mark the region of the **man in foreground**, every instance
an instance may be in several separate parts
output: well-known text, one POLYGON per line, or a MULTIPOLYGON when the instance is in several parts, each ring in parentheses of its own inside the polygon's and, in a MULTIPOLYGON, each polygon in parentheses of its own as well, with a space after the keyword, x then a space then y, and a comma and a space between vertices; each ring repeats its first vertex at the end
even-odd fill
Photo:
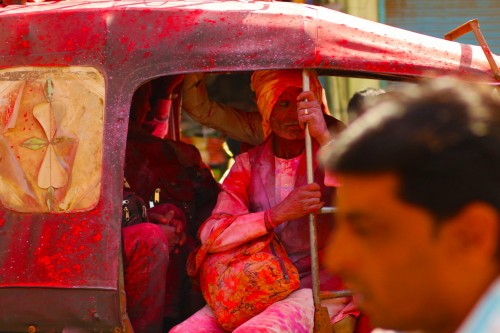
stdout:
POLYGON ((330 271, 339 274, 353 291, 360 306, 376 327, 404 331, 419 330, 430 333, 461 333, 500 332, 500 103, 488 92, 450 80, 437 80, 390 96, 348 127, 336 142, 323 151, 323 161, 328 171, 340 185, 337 191, 337 228, 332 235, 327 261, 330 271))

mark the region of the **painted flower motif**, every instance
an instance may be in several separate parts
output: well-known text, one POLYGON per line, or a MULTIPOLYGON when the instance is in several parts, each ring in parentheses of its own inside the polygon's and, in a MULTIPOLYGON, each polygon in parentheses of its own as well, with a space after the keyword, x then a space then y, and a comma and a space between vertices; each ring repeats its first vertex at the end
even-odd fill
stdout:
POLYGON ((103 76, 94 68, 73 66, 65 67, 21 67, 0 69, 0 92, 0 166, 2 177, 0 188, 0 202, 5 208, 16 212, 29 213, 59 213, 84 212, 95 207, 99 201, 101 188, 104 135, 105 86, 103 76))
POLYGON ((37 184, 40 188, 47 189, 46 200, 47 207, 51 210, 55 199, 55 190, 66 185, 69 179, 69 174, 65 167, 64 159, 58 155, 56 147, 61 144, 71 142, 76 143, 77 140, 73 137, 62 135, 63 131, 60 127, 61 121, 65 114, 65 105, 57 102, 50 102, 46 103, 41 103, 36 105, 33 110, 33 115, 40 124, 44 131, 45 137, 41 138, 37 137, 32 137, 22 143, 21 146, 32 150, 46 149, 44 157, 38 173, 37 184))

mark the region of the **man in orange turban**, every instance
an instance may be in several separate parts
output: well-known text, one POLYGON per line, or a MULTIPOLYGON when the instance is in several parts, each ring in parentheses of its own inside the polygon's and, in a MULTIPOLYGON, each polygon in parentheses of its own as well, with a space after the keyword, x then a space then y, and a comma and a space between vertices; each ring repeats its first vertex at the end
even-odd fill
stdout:
MULTIPOLYGON (((251 84, 252 88, 255 93, 258 109, 262 117, 262 126, 264 138, 267 138, 271 132, 271 129, 269 125, 269 119, 276 102, 283 92, 289 87, 294 87, 302 89, 303 83, 302 71, 298 70, 263 70, 254 72, 251 78, 251 84)), ((315 71, 307 71, 310 81, 310 89, 318 101, 320 101, 322 97, 322 88, 315 71)))
MULTIPOLYGON (((202 124, 215 129, 225 134, 232 139, 254 146, 261 144, 270 132, 262 115, 263 109, 259 104, 259 112, 247 112, 210 100, 204 82, 204 73, 185 74, 182 88, 183 100, 183 110, 187 112, 191 118, 202 124)), ((283 84, 302 88, 302 70, 261 70, 255 72, 253 76, 253 88, 256 94, 257 104, 267 103, 270 105, 279 96, 279 92, 286 88, 283 84), (269 75, 270 80, 262 80, 269 75), (258 82, 266 82, 265 86, 258 82)), ((317 100, 321 102, 321 108, 325 114, 329 114, 327 109, 325 96, 316 72, 311 70, 309 74, 311 91, 315 94, 317 100)), ((336 133, 345 127, 340 121, 330 116, 325 118, 327 125, 331 132, 336 133)))
MULTIPOLYGON (((245 277, 254 272, 220 276, 227 268, 224 263, 205 266, 192 260, 188 261, 188 267, 199 266, 203 271, 200 282, 207 305, 185 321, 172 329, 170 333, 189 332, 225 332, 222 327, 230 327, 235 332, 311 332, 314 325, 314 309, 312 292, 311 261, 308 215, 321 209, 324 202, 330 202, 336 189, 324 186, 324 172, 314 163, 313 167, 314 183, 308 185, 306 173, 305 140, 305 125, 307 124, 312 140, 313 155, 323 145, 331 140, 321 103, 321 87, 314 72, 309 73, 311 80, 311 91, 302 91, 302 70, 264 70, 253 73, 251 82, 257 98, 265 141, 247 152, 238 155, 226 179, 212 214, 199 229, 200 241, 209 247, 207 255, 229 253, 238 256, 242 247, 270 234, 276 235, 300 277, 300 287, 281 299, 248 315, 248 308, 255 308, 251 301, 262 302, 259 292, 251 293, 242 284, 245 277), (220 315, 218 311, 220 304, 227 305, 231 316, 220 315), (242 292, 249 301, 240 302, 242 292), (240 319, 233 323, 235 317, 240 319)), ((350 297, 327 302, 322 305, 328 308, 331 323, 353 322, 359 314, 350 297)), ((333 225, 332 217, 320 214, 317 218, 318 244, 320 258, 333 225)), ((340 279, 327 273, 320 265, 320 284, 323 290, 344 289, 340 279)), ((264 286, 268 285, 267 279, 254 282, 264 286)), ((187 272, 193 277, 197 275, 196 268, 187 272)))

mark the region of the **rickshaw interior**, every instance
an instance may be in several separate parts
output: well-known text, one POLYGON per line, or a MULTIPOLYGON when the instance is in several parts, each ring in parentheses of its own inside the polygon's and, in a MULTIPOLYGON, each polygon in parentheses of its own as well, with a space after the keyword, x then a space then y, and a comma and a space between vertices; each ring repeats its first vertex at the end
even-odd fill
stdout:
MULTIPOLYGON (((193 120, 188 113, 183 110, 182 103, 181 81, 175 89, 169 111, 159 111, 155 106, 155 97, 151 95, 147 102, 149 111, 145 117, 144 127, 151 127, 155 117, 155 112, 164 112, 168 125, 162 137, 171 140, 178 140, 195 145, 200 152, 205 163, 209 165, 217 180, 220 180, 222 175, 227 169, 228 160, 239 153, 240 142, 229 137, 222 132, 193 120), (207 151, 207 143, 211 150, 207 151)), ((206 77, 205 82, 208 95, 210 100, 247 112, 258 112, 255 98, 250 86, 251 71, 242 72, 225 72, 205 73, 206 77)), ((341 96, 336 104, 332 103, 335 99, 333 81, 348 78, 355 79, 359 78, 364 79, 365 88, 370 88, 370 84, 376 87, 384 86, 388 91, 393 87, 416 82, 417 78, 410 76, 404 78, 400 76, 393 76, 386 74, 363 73, 346 71, 335 71, 321 69, 317 71, 324 86, 331 89, 325 90, 329 112, 334 116, 347 124, 350 120, 346 110, 348 101, 350 96, 341 96)), ((153 84, 155 90, 162 89, 160 82, 170 82, 176 80, 181 80, 184 74, 177 74, 157 77, 147 81, 137 88, 134 96, 148 85, 153 84)), ((340 89, 346 90, 346 80, 340 83, 340 89)), ((134 122, 134 115, 129 118, 134 122)), ((167 89, 164 83, 163 89, 167 89)))
MULTIPOLYGON (((183 143, 193 144, 203 162, 210 168, 212 177, 217 181, 221 181, 230 168, 235 156, 251 147, 249 143, 238 141, 226 135, 223 128, 221 132, 194 120, 183 109, 182 80, 186 74, 176 74, 168 76, 160 76, 144 82, 135 90, 131 102, 124 173, 127 187, 139 195, 149 210, 153 211, 165 204, 174 204, 183 211, 185 218, 185 232, 189 243, 196 244, 197 232, 204 218, 208 217, 208 212, 201 217, 193 217, 189 208, 185 209, 185 205, 201 205, 196 202, 183 200, 183 194, 193 192, 196 199, 200 187, 210 188, 211 181, 197 182, 181 169, 174 167, 178 160, 165 158, 166 149, 183 159, 182 149, 189 149, 183 143), (178 191, 179 183, 183 184, 184 191, 178 191), (163 144, 151 137, 163 138, 163 144), (182 179, 190 179, 192 183, 187 181, 183 183, 182 179), (172 152, 169 147, 177 147, 172 152)), ((237 72, 207 73, 204 82, 210 100, 247 112, 258 112, 254 95, 250 87, 250 71, 237 72)), ((184 272, 186 256, 168 264, 180 266, 167 277, 170 285, 177 286, 178 290, 169 292, 177 293, 186 301, 176 304, 180 311, 175 318, 170 318, 165 323, 166 329, 188 317, 203 304, 203 300, 195 297, 189 285, 186 289, 179 281, 187 278, 184 272)), ((208 190, 210 196, 203 205, 210 211, 214 207, 217 197, 217 190, 208 190)), ((193 247, 179 246, 181 253, 192 251, 193 247)), ((321 79, 324 83, 332 79, 329 75, 322 75, 321 79)), ((177 242, 173 235, 170 241, 177 242)), ((189 155, 195 159, 200 157, 189 155)), ((170 258, 176 258, 172 253, 170 258)), ((343 117, 338 113, 337 118, 343 117)))
MULTIPOLYGON (((182 80, 186 74, 176 74, 168 76, 157 77, 144 83, 136 89, 132 102, 130 122, 134 122, 137 118, 134 101, 143 89, 148 85, 150 90, 147 100, 143 100, 141 108, 147 112, 141 126, 150 133, 155 132, 155 128, 164 126, 158 122, 158 115, 168 123, 167 129, 158 131, 160 137, 168 141, 178 141, 193 144, 200 153, 203 163, 209 166, 215 180, 222 182, 225 173, 229 171, 235 156, 252 146, 229 137, 223 132, 199 123, 191 118, 188 113, 183 110, 182 80), (164 96, 166 90, 172 103, 162 104, 165 109, 159 108, 157 98, 159 92, 154 89, 160 90, 164 96), (171 86, 171 82, 176 82, 176 87, 171 86)), ((205 81, 201 83, 206 85, 209 99, 228 106, 247 112, 258 112, 255 97, 250 87, 250 71, 239 72, 205 73, 205 81)), ((370 74, 366 75, 358 72, 319 70, 320 77, 324 87, 332 87, 331 82, 336 79, 347 77, 358 77, 366 79, 384 80, 383 83, 371 81, 375 86, 384 86, 388 92, 400 85, 414 84, 418 79, 410 76, 406 77, 386 75, 370 74)), ((337 104, 329 103, 335 96, 329 91, 326 96, 330 113, 347 124, 352 120, 350 115, 346 112, 347 100, 337 104)), ((176 323, 193 313, 197 308, 203 304, 203 300, 195 300, 187 309, 183 309, 182 315, 172 322, 176 323)), ((150 203, 150 208, 156 204, 153 191, 149 189, 149 197, 142 197, 145 201, 150 203)), ((188 227, 189 233, 188 237, 196 238, 197 232, 201 221, 197 221, 195 229, 188 227)), ((217 192, 212 192, 214 196, 211 201, 211 205, 215 204, 217 192)), ((125 175, 127 175, 127 158, 125 164, 125 175)), ((133 182, 139 184, 138 180, 133 182)), ((188 297, 186 293, 183 297, 188 297)))

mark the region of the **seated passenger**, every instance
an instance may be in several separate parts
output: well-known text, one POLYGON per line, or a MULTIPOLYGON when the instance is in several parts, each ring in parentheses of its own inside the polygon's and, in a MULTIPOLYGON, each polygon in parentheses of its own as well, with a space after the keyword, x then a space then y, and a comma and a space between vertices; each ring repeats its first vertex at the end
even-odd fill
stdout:
POLYGON ((131 322, 134 332, 145 333, 161 332, 163 324, 165 295, 165 281, 169 258, 167 238, 160 226, 152 223, 143 223, 123 228, 122 229, 124 260, 124 276, 127 312, 131 322))
POLYGON ((165 204, 169 204, 179 208, 181 213, 185 216, 187 236, 186 242, 180 244, 170 256, 170 261, 165 281, 166 293, 164 317, 166 326, 170 327, 179 322, 200 308, 204 304, 201 294, 193 292, 186 274, 185 267, 188 254, 194 249, 197 243, 196 235, 200 224, 208 217, 215 204, 219 188, 209 169, 202 161, 199 151, 192 145, 176 141, 163 139, 153 135, 141 126, 146 124, 148 129, 152 129, 151 122, 147 122, 147 116, 150 111, 151 84, 147 83, 139 88, 133 97, 125 160, 125 176, 132 189, 147 203, 152 202, 154 207, 149 209, 149 216, 155 216, 169 213, 158 208, 165 204))
MULTIPOLYGON (((307 184, 306 178, 305 137, 304 124, 308 124, 313 143, 314 153, 331 138, 320 103, 322 89, 315 73, 311 72, 311 91, 302 92, 302 70, 265 70, 255 72, 252 76, 252 87, 255 91, 262 122, 262 132, 266 137, 265 142, 245 153, 238 155, 234 164, 224 183, 211 217, 205 222, 200 230, 201 241, 206 242, 214 231, 227 219, 234 219, 214 242, 208 252, 215 253, 234 248, 274 231, 280 240, 300 274, 300 287, 283 300, 273 304, 261 313, 238 327, 234 332, 266 331, 279 332, 311 332, 314 325, 314 311, 312 285, 308 214, 318 211, 325 202, 330 202, 333 190, 323 185, 324 173, 315 166, 314 184, 307 184)), ((171 333, 190 332, 224 332, 216 320, 210 308, 206 306, 190 318, 172 329, 171 333)), ((325 301, 322 305, 328 308, 331 322, 352 321, 359 314, 350 298, 325 301)), ((322 215, 317 218, 319 258, 321 258, 328 235, 333 226, 331 216, 322 215)), ((320 267, 320 282, 322 290, 335 290, 343 288, 340 279, 327 273, 320 267)))
POLYGON ((125 179, 124 183, 122 207, 122 231, 124 263, 124 279, 128 314, 135 332, 158 332, 162 330, 165 307, 165 283, 170 254, 175 247, 185 243, 185 221, 182 211, 173 205, 167 204, 155 207, 154 211, 150 211, 149 219, 145 203, 138 195, 134 193, 125 179))
POLYGON ((124 277, 127 307, 127 312, 135 333, 147 333, 162 332, 165 309, 167 272, 170 254, 176 246, 181 246, 185 241, 183 234, 183 213, 174 206, 164 205, 162 211, 151 214, 151 224, 146 215, 137 224, 127 225, 122 228, 124 263, 124 277))

